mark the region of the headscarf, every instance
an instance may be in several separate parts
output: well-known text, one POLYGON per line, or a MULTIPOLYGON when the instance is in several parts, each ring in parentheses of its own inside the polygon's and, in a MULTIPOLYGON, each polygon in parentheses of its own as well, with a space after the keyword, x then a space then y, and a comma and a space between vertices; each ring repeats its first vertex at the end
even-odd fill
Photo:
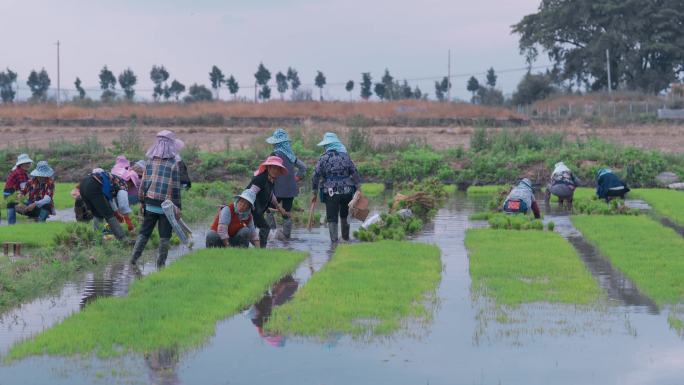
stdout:
POLYGON ((283 154, 293 163, 296 161, 296 157, 291 147, 291 142, 289 141, 282 141, 284 142, 275 143, 274 146, 274 152, 280 152, 283 154))
POLYGON ((528 189, 532 192, 534 192, 534 190, 531 181, 527 178, 523 178, 518 184, 517 188, 528 189))
POLYGON ((612 170, 609 168, 602 168, 598 171, 597 178, 597 179, 602 177, 604 175, 612 173, 612 170))
POLYGON ((243 221, 247 220, 251 214, 252 210, 251 207, 245 211, 243 212, 239 211, 238 206, 239 197, 234 198, 234 210, 240 220, 243 221))
POLYGON ((180 152, 184 145, 184 144, 181 140, 177 139, 175 134, 168 130, 163 130, 157 134, 155 144, 150 147, 146 153, 146 156, 150 159, 157 157, 164 159, 174 159, 177 161, 181 161, 180 152))
POLYGON ((572 171, 563 163, 565 162, 558 162, 557 164, 556 162, 552 175, 559 174, 563 172, 567 172, 569 173, 572 171))
POLYGON ((333 151, 335 151, 339 153, 347 153, 347 150, 345 146, 340 142, 335 142, 324 145, 324 148, 326 152, 333 151))

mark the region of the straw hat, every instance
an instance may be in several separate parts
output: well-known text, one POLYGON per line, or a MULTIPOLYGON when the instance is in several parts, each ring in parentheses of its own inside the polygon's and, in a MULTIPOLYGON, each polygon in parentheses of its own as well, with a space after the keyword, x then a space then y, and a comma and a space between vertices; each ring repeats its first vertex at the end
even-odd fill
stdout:
POLYGON ((283 165, 283 161, 280 157, 276 156, 270 156, 262 163, 261 163, 258 169, 254 174, 255 177, 267 170, 267 166, 275 166, 280 168, 281 172, 280 176, 287 175, 288 171, 286 167, 283 165))
POLYGON ((14 166, 15 168, 23 164, 29 163, 33 163, 33 161, 28 155, 28 154, 23 153, 18 156, 17 161, 14 166))
POLYGON ((51 178, 54 174, 54 170, 48 165, 47 161, 39 161, 36 166, 36 168, 32 171, 30 175, 34 177, 46 177, 51 178))
POLYGON ((290 141, 290 139, 287 133, 284 129, 280 128, 277 128, 274 132, 272 136, 266 139, 266 142, 270 144, 275 144, 290 141))

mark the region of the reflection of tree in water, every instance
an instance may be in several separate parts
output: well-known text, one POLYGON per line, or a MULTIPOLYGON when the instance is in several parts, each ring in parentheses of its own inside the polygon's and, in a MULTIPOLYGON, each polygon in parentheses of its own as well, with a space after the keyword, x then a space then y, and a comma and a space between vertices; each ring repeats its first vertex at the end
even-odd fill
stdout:
POLYGON ((169 348, 162 348, 152 352, 145 354, 145 361, 149 368, 149 376, 150 384, 161 385, 174 385, 181 384, 177 374, 177 367, 179 360, 179 356, 177 347, 171 347, 169 348))
POLYGON ((283 336, 264 332, 263 327, 268 320, 272 312, 273 306, 279 306, 287 302, 291 299, 298 288, 298 283, 291 275, 287 275, 272 286, 270 290, 256 303, 252 307, 249 312, 252 322, 256 327, 258 332, 262 339, 272 346, 284 346, 285 341, 283 336))

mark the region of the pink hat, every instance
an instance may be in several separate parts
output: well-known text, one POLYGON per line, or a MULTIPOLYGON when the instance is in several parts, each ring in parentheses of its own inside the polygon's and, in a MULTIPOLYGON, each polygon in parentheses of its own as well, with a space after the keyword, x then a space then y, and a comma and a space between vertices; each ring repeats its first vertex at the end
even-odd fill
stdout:
POLYGON ((140 183, 140 180, 138 175, 136 171, 130 170, 126 170, 124 174, 120 176, 120 177, 126 181, 130 181, 129 180, 133 183, 135 187, 139 187, 140 183))
POLYGON ((116 159, 115 165, 112 167, 111 172, 113 174, 122 178, 127 171, 130 166, 130 163, 124 155, 119 155, 116 159))
POLYGON ((261 163, 258 169, 254 174, 255 177, 267 170, 267 166, 276 166, 280 168, 281 172, 280 176, 288 175, 288 170, 283 164, 283 162, 281 158, 277 156, 270 156, 262 163, 261 163))

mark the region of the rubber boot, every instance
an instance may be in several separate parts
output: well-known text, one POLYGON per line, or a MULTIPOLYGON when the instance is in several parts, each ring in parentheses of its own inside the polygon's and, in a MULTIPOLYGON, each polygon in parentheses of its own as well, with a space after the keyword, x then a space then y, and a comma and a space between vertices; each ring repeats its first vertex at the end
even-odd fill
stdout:
POLYGON ((270 228, 266 227, 267 228, 259 228, 259 232, 260 248, 266 248, 270 231, 270 228))
POLYGON ((106 221, 110 228, 110 229, 116 238, 121 241, 125 239, 126 238, 126 234, 120 224, 115 217, 110 217, 106 219, 106 221))
POLYGON ((291 239, 291 235, 293 226, 293 223, 291 218, 284 218, 283 223, 283 227, 282 231, 284 236, 287 240, 291 239))
POLYGON ((170 246, 170 238, 160 238, 160 242, 158 252, 157 264, 157 268, 160 268, 165 266, 166 261, 168 254, 168 253, 170 246))
POLYGON ((346 219, 342 219, 341 224, 341 236, 343 240, 348 241, 349 241, 350 227, 350 225, 346 219))
POLYGON ((136 265, 137 261, 141 255, 144 250, 149 238, 141 234, 140 233, 137 237, 135 245, 133 249, 133 253, 130 262, 132 265, 136 265))
POLYGON ((102 232, 103 222, 102 218, 94 217, 93 218, 93 227, 94 231, 99 233, 102 232))
POLYGON ((338 223, 334 222, 328 222, 328 225, 330 237, 332 243, 337 243, 339 239, 338 238, 338 223))
POLYGON ((277 227, 275 216, 272 212, 270 212, 265 215, 265 217, 266 221, 270 229, 276 229, 277 227))

